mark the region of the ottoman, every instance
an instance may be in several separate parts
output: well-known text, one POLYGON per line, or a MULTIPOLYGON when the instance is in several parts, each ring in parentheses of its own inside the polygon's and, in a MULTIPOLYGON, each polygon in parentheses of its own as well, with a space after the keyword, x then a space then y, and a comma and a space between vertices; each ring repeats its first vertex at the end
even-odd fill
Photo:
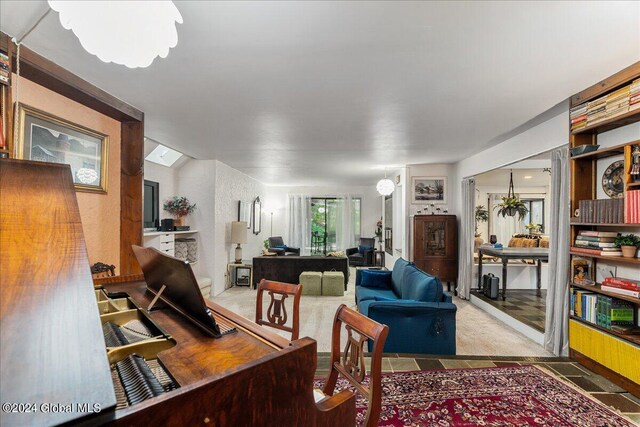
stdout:
POLYGON ((339 271, 327 271, 323 273, 322 284, 322 296, 344 296, 344 276, 343 272, 339 271))
POLYGON ((303 286, 302 295, 316 295, 318 296, 322 294, 322 280, 323 274, 320 272, 314 272, 310 271, 308 272, 302 272, 299 277, 299 283, 303 286))

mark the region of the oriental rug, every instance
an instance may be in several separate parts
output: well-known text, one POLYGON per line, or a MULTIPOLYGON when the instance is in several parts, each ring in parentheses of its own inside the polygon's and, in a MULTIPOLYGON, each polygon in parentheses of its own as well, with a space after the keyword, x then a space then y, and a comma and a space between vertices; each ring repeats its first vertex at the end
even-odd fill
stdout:
MULTIPOLYGON (((382 374, 383 397, 379 426, 436 426, 440 427, 455 426, 542 426, 565 427, 574 426, 595 427, 634 426, 635 424, 579 390, 536 366, 530 366, 435 370, 382 374)), ((357 393, 357 424, 362 425, 368 402, 357 393)), ((340 377, 336 390, 349 389, 351 385, 340 377)), ((315 386, 321 389, 324 381, 316 380, 315 386)))

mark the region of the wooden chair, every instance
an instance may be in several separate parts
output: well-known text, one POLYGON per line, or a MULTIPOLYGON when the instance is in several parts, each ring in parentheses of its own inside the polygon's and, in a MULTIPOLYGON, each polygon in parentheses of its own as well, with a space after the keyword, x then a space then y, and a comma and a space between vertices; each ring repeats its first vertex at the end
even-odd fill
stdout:
POLYGON ((95 279, 110 277, 115 276, 115 266, 106 264, 101 262, 97 262, 91 266, 91 270, 92 278, 95 279))
POLYGON ((363 426, 376 426, 380 417, 382 392, 381 383, 382 353, 388 333, 388 326, 379 323, 353 310, 342 304, 337 310, 332 330, 331 369, 322 392, 325 396, 333 395, 339 374, 346 378, 368 401, 368 409, 363 426), (366 374, 364 360, 364 346, 370 338, 374 343, 372 355, 369 381, 368 385, 362 384, 366 374), (347 343, 342 354, 340 352, 341 332, 343 323, 347 332, 347 343), (358 338, 354 338, 353 331, 359 334, 358 338))
POLYGON ((301 295, 303 286, 301 285, 272 281, 262 279, 259 284, 257 292, 256 307, 256 318, 255 322, 260 325, 272 327, 281 330, 291 332, 291 341, 297 340, 299 336, 299 308, 301 295), (289 296, 293 296, 293 310, 291 326, 287 326, 288 315, 286 310, 285 299, 289 296), (266 319, 263 319, 263 294, 266 290, 271 298, 266 315, 266 319))

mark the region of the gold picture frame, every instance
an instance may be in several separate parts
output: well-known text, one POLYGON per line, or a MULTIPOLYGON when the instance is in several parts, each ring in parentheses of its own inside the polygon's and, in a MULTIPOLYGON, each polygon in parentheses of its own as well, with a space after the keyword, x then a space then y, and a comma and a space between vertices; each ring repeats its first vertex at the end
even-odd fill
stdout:
POLYGON ((18 144, 15 148, 15 158, 29 160, 67 164, 71 166, 74 185, 77 191, 107 193, 107 168, 109 136, 24 104, 18 104, 18 115, 20 122, 18 144))

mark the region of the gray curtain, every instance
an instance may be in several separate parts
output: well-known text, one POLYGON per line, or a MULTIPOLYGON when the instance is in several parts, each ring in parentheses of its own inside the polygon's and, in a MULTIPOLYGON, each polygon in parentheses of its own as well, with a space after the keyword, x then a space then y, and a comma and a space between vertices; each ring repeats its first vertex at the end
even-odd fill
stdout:
POLYGON ((462 182, 462 205, 461 212, 459 258, 458 286, 457 288, 459 297, 465 299, 469 299, 469 294, 472 286, 473 276, 473 255, 475 223, 475 178, 465 178, 462 182))
POLYGON ((299 194, 288 194, 287 216, 288 220, 288 231, 285 242, 288 246, 300 248, 300 255, 308 255, 310 251, 310 238, 311 230, 310 226, 311 222, 311 197, 299 194))
POLYGON ((551 155, 551 197, 550 214, 551 218, 549 231, 550 239, 549 270, 549 284, 547 292, 544 346, 546 350, 558 356, 568 356, 569 281, 569 241, 570 237, 569 224, 570 213, 569 190, 570 185, 568 148, 564 147, 553 151, 551 155))

